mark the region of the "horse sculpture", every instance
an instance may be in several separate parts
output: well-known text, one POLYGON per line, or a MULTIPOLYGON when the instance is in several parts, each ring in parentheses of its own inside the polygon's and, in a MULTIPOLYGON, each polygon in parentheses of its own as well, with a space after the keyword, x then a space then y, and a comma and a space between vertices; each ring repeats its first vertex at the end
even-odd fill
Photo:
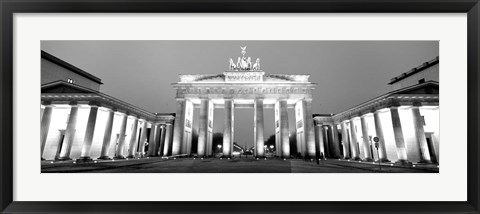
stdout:
POLYGON ((232 70, 236 70, 237 68, 237 67, 234 62, 232 58, 230 58, 229 61, 229 69, 232 70))
POLYGON ((253 66, 252 70, 261 70, 260 67, 260 60, 261 59, 257 58, 255 64, 253 66))

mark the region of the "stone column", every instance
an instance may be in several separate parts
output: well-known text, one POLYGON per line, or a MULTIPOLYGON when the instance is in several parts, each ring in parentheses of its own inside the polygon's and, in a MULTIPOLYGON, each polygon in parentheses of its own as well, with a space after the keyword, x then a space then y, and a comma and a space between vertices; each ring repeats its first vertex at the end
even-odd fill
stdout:
POLYGON ((312 100, 310 99, 306 99, 305 102, 306 111, 304 132, 305 132, 307 150, 307 154, 311 157, 315 157, 315 138, 313 124, 312 104, 312 100))
POLYGON ((139 146, 139 157, 144 157, 145 149, 145 144, 147 136, 146 137, 147 125, 147 121, 142 121, 142 123, 139 146))
POLYGON ((155 141, 157 133, 157 125, 154 123, 152 123, 151 126, 149 139, 148 156, 151 157, 155 156, 156 141, 155 143, 155 141))
POLYGON ((379 111, 376 111, 373 113, 374 115, 375 129, 377 137, 379 138, 379 146, 378 150, 379 154, 379 160, 382 162, 390 162, 387 157, 385 142, 385 139, 383 133, 383 129, 379 114, 379 111))
POLYGON ((224 128, 223 145, 223 156, 230 157, 232 153, 233 141, 233 130, 234 126, 233 122, 234 118, 234 104, 232 99, 225 99, 224 102, 225 102, 224 106, 225 116, 224 128))
POLYGON ((133 158, 135 157, 137 141, 138 122, 138 118, 136 117, 134 117, 133 121, 133 125, 131 133, 130 141, 129 145, 128 154, 127 158, 133 158))
POLYGON ((161 144, 160 139, 162 134, 162 130, 163 131, 161 127, 164 124, 158 124, 156 127, 154 142, 155 142, 154 145, 155 145, 153 151, 153 156, 158 156, 160 147, 160 142, 161 144))
POLYGON ((164 148, 163 152, 163 156, 168 156, 169 152, 170 148, 171 150, 172 134, 172 124, 168 123, 166 125, 166 132, 164 148))
POLYGON ((341 156, 339 146, 339 141, 337 125, 336 124, 332 124, 334 125, 331 125, 331 129, 330 129, 332 133, 333 153, 332 157, 335 158, 340 158, 341 156))
POLYGON ((123 114, 122 117, 120 129, 119 136, 118 144, 116 146, 116 157, 115 155, 114 159, 124 159, 125 157, 123 156, 124 148, 126 134, 127 116, 128 118, 127 114, 123 114))
POLYGON ((49 130, 50 123, 52 115, 53 106, 49 103, 44 103, 45 107, 41 120, 41 159, 43 159, 43 154, 46 143, 47 138, 49 130))
POLYGON ((397 151, 398 160, 397 162, 404 164, 409 164, 410 162, 408 161, 406 148, 400 118, 398 111, 398 107, 391 107, 390 110, 393 128, 395 139, 397 151))
POLYGON ((282 146, 281 153, 282 151, 281 156, 285 158, 289 158, 290 156, 289 132, 288 113, 287 104, 287 100, 285 99, 281 99, 280 101, 279 99, 280 115, 280 132, 281 140, 279 141, 281 148, 282 146))
POLYGON ((324 157, 326 156, 325 149, 324 141, 323 136, 323 130, 322 125, 324 124, 318 123, 317 123, 315 128, 316 128, 317 137, 319 144, 319 150, 320 152, 323 156, 324 157))
POLYGON ((352 159, 357 160, 361 160, 360 156, 359 158, 359 153, 357 145, 357 136, 355 130, 355 126, 353 118, 351 119, 350 120, 350 128, 351 142, 350 146, 352 150, 352 159))
POLYGON ((174 131, 172 147, 172 155, 177 155, 181 153, 181 147, 183 140, 185 124, 184 125, 185 120, 185 116, 186 100, 184 99, 177 99, 176 113, 175 118, 174 127, 174 131))
POLYGON ((108 114, 104 133, 104 137, 102 145, 101 154, 99 158, 98 159, 108 160, 110 159, 108 155, 108 153, 110 145, 112 132, 114 120, 114 111, 112 110, 108 110, 108 114))
POLYGON ((265 156, 264 151, 264 127, 263 106, 263 98, 258 98, 256 100, 255 98, 254 109, 255 107, 254 119, 255 123, 254 124, 255 147, 259 149, 256 149, 256 156, 259 157, 263 157, 265 156))
POLYGON ((77 118, 78 112, 78 107, 76 103, 71 103, 71 108, 69 116, 66 130, 64 140, 62 144, 62 150, 58 159, 59 160, 70 160, 70 153, 76 129, 77 118))
POLYGON ((197 155, 200 157, 204 157, 206 154, 206 148, 208 136, 208 118, 209 104, 209 100, 205 98, 201 98, 200 108, 199 117, 199 127, 198 138, 197 155))
POLYGON ((164 147, 165 143, 166 130, 166 126, 165 124, 161 124, 160 127, 161 135, 158 137, 160 138, 159 141, 159 145, 157 154, 160 156, 164 155, 163 154, 164 147))
POLYGON ((77 159, 77 162, 85 162, 92 161, 91 156, 90 158, 91 145, 92 145, 97 116, 99 107, 95 105, 91 105, 85 133, 84 138, 81 155, 79 159, 77 159))
POLYGON ((348 139, 348 132, 346 126, 346 122, 341 122, 342 130, 342 142, 344 155, 344 159, 349 159, 351 158, 350 153, 350 147, 348 139))
POLYGON ((360 118, 361 122, 362 132, 363 143, 363 147, 365 155, 365 161, 373 161, 370 144, 370 140, 369 137, 367 124, 366 119, 365 120, 366 115, 362 115, 360 118))
POLYGON ((412 112, 415 134, 416 141, 419 148, 420 156, 420 163, 432 163, 431 158, 430 160, 430 155, 427 144, 424 129, 424 122, 423 118, 420 113, 419 106, 419 104, 414 103, 414 105, 411 110, 412 112))
POLYGON ((274 112, 275 118, 274 122, 275 138, 275 147, 276 155, 277 157, 281 157, 282 152, 281 151, 281 129, 280 120, 281 122, 280 111, 280 105, 279 101, 276 101, 274 107, 274 112))
POLYGON ((329 128, 327 125, 326 127, 322 125, 322 127, 321 128, 324 139, 325 153, 325 157, 330 157, 330 145, 329 132, 328 134, 329 130, 329 128))

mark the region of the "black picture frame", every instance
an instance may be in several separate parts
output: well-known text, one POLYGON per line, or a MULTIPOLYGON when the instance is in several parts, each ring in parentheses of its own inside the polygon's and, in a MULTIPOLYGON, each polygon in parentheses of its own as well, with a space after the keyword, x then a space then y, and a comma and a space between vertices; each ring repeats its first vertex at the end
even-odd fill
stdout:
MULTIPOLYGON (((1 87, 0 156, 0 209, 2 213, 112 213, 213 213, 314 213, 443 213, 480 213, 479 202, 479 132, 479 78, 479 23, 480 5, 478 0, 349 0, 184 0, 87 0, 83 1, 75 0, 0 0, 1 14, 1 76, 1 87), (132 13, 136 12, 147 13, 184 13, 188 12, 197 13, 209 12, 214 13, 222 12, 235 13, 284 13, 337 13, 341 12, 356 13, 370 12, 379 13, 467 13, 468 23, 468 152, 468 194, 467 202, 310 202, 21 202, 13 201, 13 116, 13 58, 13 14, 18 13, 132 13)), ((362 200, 361 194, 358 200, 362 200)))

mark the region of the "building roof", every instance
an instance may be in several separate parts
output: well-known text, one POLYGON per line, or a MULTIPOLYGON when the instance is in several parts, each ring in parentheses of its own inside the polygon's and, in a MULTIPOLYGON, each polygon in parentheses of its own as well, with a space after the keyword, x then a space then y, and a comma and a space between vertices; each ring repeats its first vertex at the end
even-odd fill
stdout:
POLYGON ((402 74, 396 77, 392 78, 388 84, 390 85, 395 83, 399 81, 415 74, 430 67, 439 63, 439 58, 437 55, 437 57, 429 61, 423 63, 422 65, 412 68, 410 71, 402 73, 402 74))
POLYGON ((93 101, 101 104, 104 103, 113 108, 127 112, 132 113, 138 116, 138 117, 142 117, 148 120, 155 121, 168 119, 173 120, 175 114, 167 113, 153 113, 108 95, 95 90, 78 85, 73 83, 69 83, 63 80, 58 80, 53 82, 43 84, 41 87, 41 93, 42 101, 85 101, 83 102, 93 101))
POLYGON ((71 71, 89 79, 97 83, 102 84, 101 79, 87 72, 82 70, 79 68, 60 59, 42 50, 41 53, 41 57, 54 63, 71 71))
POLYGON ((375 106, 379 107, 380 105, 377 103, 388 104, 393 104, 388 102, 388 98, 396 99, 399 101, 407 101, 412 102, 419 101, 427 101, 429 102, 433 100, 438 106, 439 83, 435 81, 427 81, 424 83, 422 83, 389 92, 357 105, 351 108, 341 112, 333 115, 332 117, 337 120, 343 118, 347 115, 352 115, 352 112, 355 112, 363 110, 368 110, 375 106))

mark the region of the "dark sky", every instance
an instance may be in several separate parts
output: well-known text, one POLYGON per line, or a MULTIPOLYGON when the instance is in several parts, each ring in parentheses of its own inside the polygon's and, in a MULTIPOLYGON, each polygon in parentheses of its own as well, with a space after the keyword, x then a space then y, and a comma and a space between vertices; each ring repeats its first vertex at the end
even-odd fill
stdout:
MULTIPOLYGON (((310 74, 310 81, 318 84, 313 101, 313 113, 338 113, 391 90, 388 81, 392 78, 438 56, 440 44, 436 41, 218 41, 41 41, 41 49, 102 79, 102 92, 152 112, 175 113, 175 92, 170 84, 179 81, 178 74, 222 74, 228 67, 228 59, 241 56, 240 46, 247 46, 246 56, 261 59, 262 70, 267 73, 282 74, 310 74)), ((253 109, 238 109, 235 113, 235 141, 241 144, 253 145, 253 109)), ((265 110, 265 138, 273 134, 273 111, 265 110)), ((223 125, 223 109, 217 109, 215 113, 215 132, 221 132, 223 125)), ((291 130, 294 123, 293 108, 289 115, 291 130)), ((196 110, 194 116, 199 116, 196 110)))

